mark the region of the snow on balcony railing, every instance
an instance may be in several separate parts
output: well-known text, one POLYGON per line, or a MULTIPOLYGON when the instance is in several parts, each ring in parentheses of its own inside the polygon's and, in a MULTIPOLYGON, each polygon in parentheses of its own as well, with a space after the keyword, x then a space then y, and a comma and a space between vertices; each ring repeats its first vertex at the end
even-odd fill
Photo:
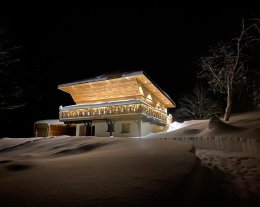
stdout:
POLYGON ((141 114, 156 118, 164 122, 166 122, 167 118, 167 115, 165 111, 159 110, 151 106, 146 105, 148 104, 138 103, 140 104, 134 104, 112 105, 98 107, 95 107, 87 105, 82 105, 79 109, 78 105, 74 110, 71 106, 67 110, 66 107, 60 109, 59 116, 59 117, 61 121, 72 120, 82 119, 86 118, 88 119, 92 117, 94 118, 94 117, 98 118, 100 116, 105 117, 103 116, 107 117, 115 115, 122 115, 141 114))

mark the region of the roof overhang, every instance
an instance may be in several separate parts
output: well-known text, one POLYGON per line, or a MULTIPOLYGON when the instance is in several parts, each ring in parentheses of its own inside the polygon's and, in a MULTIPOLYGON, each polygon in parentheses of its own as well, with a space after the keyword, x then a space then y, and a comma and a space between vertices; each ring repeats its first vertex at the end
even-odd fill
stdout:
POLYGON ((70 94, 76 103, 76 104, 89 103, 94 103, 110 101, 131 99, 141 97, 142 95, 138 87, 139 82, 145 87, 162 103, 168 108, 172 108, 176 105, 172 99, 156 84, 142 71, 137 71, 137 72, 114 74, 98 76, 94 78, 63 84, 59 85, 58 88, 59 89, 70 94))

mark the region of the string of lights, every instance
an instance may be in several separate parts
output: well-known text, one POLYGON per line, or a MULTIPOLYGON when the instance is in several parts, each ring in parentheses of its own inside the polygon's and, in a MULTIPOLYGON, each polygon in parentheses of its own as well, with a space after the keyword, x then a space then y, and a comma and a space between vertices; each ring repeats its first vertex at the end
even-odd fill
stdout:
POLYGON ((60 120, 73 119, 81 118, 85 117, 104 116, 128 114, 136 113, 137 114, 142 114, 142 113, 152 117, 165 121, 167 120, 167 116, 166 112, 161 111, 154 108, 153 107, 142 104, 128 104, 130 105, 102 106, 104 107, 89 108, 87 107, 78 109, 60 110, 59 115, 60 120))

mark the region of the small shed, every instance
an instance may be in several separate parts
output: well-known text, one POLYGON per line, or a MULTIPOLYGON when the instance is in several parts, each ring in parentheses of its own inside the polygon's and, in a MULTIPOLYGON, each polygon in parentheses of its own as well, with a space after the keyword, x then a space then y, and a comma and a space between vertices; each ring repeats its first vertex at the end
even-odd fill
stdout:
POLYGON ((68 126, 67 124, 64 124, 64 122, 60 122, 59 119, 51 119, 47 120, 40 120, 35 122, 34 125, 34 136, 37 137, 46 137, 55 136, 66 135, 75 136, 76 130, 76 126, 74 125, 73 124, 68 126))

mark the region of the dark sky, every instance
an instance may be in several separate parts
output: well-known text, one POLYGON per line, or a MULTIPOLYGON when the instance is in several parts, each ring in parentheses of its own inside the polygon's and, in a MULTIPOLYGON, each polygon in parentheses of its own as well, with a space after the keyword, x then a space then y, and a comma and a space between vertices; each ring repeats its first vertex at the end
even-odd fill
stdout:
POLYGON ((90 78, 94 76, 115 71, 126 71, 145 70, 151 78, 176 101, 182 94, 191 90, 196 81, 195 77, 197 71, 196 60, 208 51, 209 47, 214 45, 221 40, 225 40, 231 38, 235 32, 239 32, 241 18, 249 18, 260 17, 260 11, 256 5, 248 4, 212 4, 160 5, 156 3, 143 3, 135 5, 92 5, 26 5, 0 9, 2 15, 10 25, 13 36, 18 44, 22 45, 21 54, 22 63, 19 70, 24 71, 24 76, 33 76, 29 79, 35 79, 34 86, 36 94, 44 94, 40 104, 44 113, 39 116, 35 116, 34 119, 43 118, 57 118, 58 106, 72 103, 70 98, 61 91, 57 91, 57 85, 63 83, 90 78), (37 68, 37 72, 30 73, 37 68))

